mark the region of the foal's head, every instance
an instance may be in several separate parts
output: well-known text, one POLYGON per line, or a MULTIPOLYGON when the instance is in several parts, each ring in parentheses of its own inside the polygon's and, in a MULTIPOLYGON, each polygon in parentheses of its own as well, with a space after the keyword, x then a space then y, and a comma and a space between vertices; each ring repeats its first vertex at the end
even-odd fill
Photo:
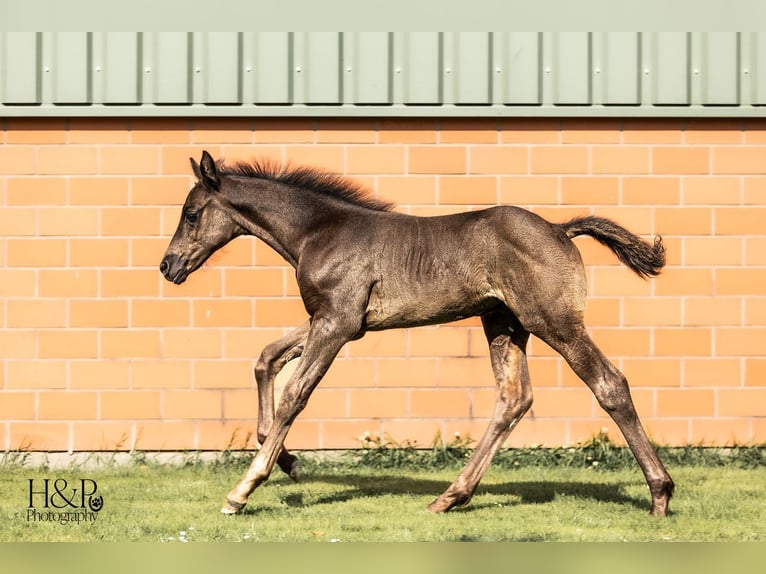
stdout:
POLYGON ((200 267, 214 252, 237 236, 242 234, 243 230, 232 217, 232 208, 227 206, 221 192, 222 181, 213 158, 205 151, 199 164, 192 159, 191 164, 198 181, 190 191, 184 204, 177 229, 160 264, 160 270, 166 279, 176 284, 182 284, 191 273, 200 267))

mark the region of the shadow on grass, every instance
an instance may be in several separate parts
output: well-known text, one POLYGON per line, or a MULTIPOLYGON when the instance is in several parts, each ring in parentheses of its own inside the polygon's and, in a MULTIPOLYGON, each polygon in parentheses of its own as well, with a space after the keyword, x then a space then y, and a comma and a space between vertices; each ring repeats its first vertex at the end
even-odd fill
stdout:
MULTIPOLYGON (((625 483, 612 482, 534 481, 536 482, 510 482, 495 484, 480 484, 472 501, 464 507, 456 508, 453 512, 472 512, 483 508, 496 507, 497 501, 483 503, 477 498, 485 494, 509 498, 504 504, 508 506, 552 503, 556 497, 564 496, 632 506, 642 510, 649 510, 649 499, 630 496, 624 492, 625 483)), ((394 495, 430 496, 434 498, 443 492, 449 485, 449 481, 416 478, 393 475, 376 475, 364 473, 342 475, 324 474, 320 473, 302 479, 301 484, 321 483, 344 487, 341 491, 317 498, 312 498, 311 502, 304 502, 304 494, 300 492, 291 492, 282 497, 282 502, 291 507, 299 507, 347 502, 357 499, 394 495)), ((258 508, 245 507, 244 513, 249 514, 258 514, 258 508)))

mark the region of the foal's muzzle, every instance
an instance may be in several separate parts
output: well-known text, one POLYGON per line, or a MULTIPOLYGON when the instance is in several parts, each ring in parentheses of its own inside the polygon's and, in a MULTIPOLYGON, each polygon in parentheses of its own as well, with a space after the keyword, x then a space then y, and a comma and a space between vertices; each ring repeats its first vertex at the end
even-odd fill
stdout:
POLYGON ((186 280, 190 273, 186 264, 186 260, 174 254, 164 256, 159 268, 165 279, 178 285, 182 283, 186 280))

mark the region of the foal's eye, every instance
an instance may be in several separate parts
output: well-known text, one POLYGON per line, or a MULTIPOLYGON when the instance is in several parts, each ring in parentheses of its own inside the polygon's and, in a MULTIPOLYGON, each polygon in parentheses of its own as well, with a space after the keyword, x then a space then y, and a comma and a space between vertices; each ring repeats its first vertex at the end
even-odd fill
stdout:
POLYGON ((198 223, 199 219, 199 212, 193 211, 187 211, 185 215, 185 221, 190 225, 195 225, 198 223))

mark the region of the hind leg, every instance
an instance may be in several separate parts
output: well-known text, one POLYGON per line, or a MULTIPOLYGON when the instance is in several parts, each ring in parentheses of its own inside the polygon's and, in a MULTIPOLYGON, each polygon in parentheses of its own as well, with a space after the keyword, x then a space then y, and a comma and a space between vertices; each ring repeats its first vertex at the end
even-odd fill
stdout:
POLYGON ((526 360, 525 349, 529 334, 509 310, 503 308, 487 314, 482 317, 485 334, 489 343, 492 366, 496 382, 496 404, 488 427, 465 467, 447 490, 430 504, 428 509, 433 512, 443 512, 469 501, 496 452, 532 404, 532 395, 526 360))
MULTIPOLYGON (((263 444, 273 424, 275 414, 274 399, 274 380, 283 367, 291 360, 301 356, 308 332, 309 323, 306 322, 283 337, 265 347, 260 356, 255 368, 255 376, 257 384, 259 405, 257 434, 259 442, 263 444)), ((281 470, 297 481, 301 471, 297 458, 282 447, 277 459, 277 464, 281 470)))
POLYGON ((652 496, 651 515, 666 516, 669 502, 673 493, 674 483, 662 463, 642 426, 634 406, 626 378, 601 352, 587 333, 581 321, 573 326, 563 329, 542 338, 562 355, 576 373, 593 392, 602 408, 606 411, 619 427, 644 474, 652 496))

